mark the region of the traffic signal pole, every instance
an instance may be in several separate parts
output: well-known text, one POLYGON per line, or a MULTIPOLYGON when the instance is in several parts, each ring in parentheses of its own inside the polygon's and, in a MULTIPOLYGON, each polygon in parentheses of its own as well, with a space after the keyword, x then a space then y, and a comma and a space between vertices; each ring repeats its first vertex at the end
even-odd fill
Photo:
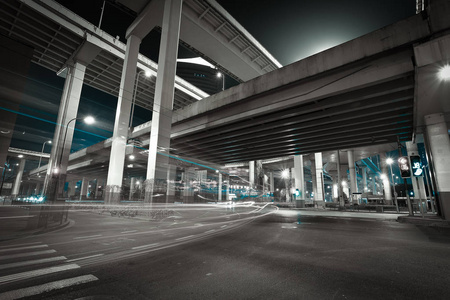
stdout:
MULTIPOLYGON (((414 216, 414 213, 412 207, 408 190, 407 179, 402 177, 404 186, 407 199, 408 210, 409 212, 409 216, 414 216)), ((398 148, 399 158, 403 156, 401 148, 402 148, 402 146, 399 140, 399 138, 397 135, 397 140, 398 148)))

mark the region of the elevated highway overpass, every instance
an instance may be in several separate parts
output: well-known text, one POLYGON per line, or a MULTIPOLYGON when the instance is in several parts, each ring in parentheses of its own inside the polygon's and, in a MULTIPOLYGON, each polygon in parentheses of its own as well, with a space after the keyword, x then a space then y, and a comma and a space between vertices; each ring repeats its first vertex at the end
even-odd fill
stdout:
MULTIPOLYGON (((354 40, 253 79, 223 92, 192 103, 185 107, 173 110, 170 149, 159 148, 158 152, 183 157, 191 157, 214 164, 220 165, 292 155, 331 151, 384 144, 390 147, 398 141, 415 140, 416 135, 427 131, 427 116, 439 115, 448 124, 449 106, 445 96, 449 86, 435 84, 439 68, 448 63, 450 43, 449 1, 434 0, 427 11, 354 40)), ((134 128, 131 137, 139 140, 142 146, 147 146, 151 122, 134 128)), ((106 142, 100 149, 108 148, 106 142)), ((83 155, 77 154, 82 160, 83 155)))

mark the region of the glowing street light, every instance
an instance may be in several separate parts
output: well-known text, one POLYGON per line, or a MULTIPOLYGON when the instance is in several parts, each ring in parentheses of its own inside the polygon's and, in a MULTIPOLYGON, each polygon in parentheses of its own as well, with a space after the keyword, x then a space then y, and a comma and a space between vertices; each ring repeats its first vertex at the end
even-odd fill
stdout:
POLYGON ((450 65, 446 65, 440 69, 439 74, 439 78, 444 81, 450 81, 450 65))
POLYGON ((59 167, 54 169, 53 172, 56 174, 58 174, 61 169, 62 158, 64 150, 66 137, 67 137, 67 133, 69 126, 69 124, 73 121, 83 119, 86 124, 90 125, 94 123, 95 123, 95 119, 91 116, 87 116, 84 118, 74 118, 68 121, 66 125, 66 128, 63 140, 62 147, 59 159, 58 164, 59 167))

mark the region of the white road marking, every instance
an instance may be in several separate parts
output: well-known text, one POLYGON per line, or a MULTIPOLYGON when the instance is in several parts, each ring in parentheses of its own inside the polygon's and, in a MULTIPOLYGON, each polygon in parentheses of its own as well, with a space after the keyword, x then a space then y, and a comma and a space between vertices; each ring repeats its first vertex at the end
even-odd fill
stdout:
POLYGON ((33 246, 27 246, 14 248, 2 249, 1 248, 0 253, 2 252, 15 251, 23 250, 28 249, 41 248, 48 247, 48 245, 35 245, 33 246))
POLYGON ((11 263, 2 265, 0 265, 0 270, 5 269, 17 267, 26 266, 31 265, 44 263, 57 261, 66 260, 66 257, 62 256, 57 256, 59 257, 55 257, 40 259, 25 261, 15 263, 11 263))
POLYGON ((80 266, 76 264, 68 264, 70 265, 65 265, 59 266, 40 269, 29 271, 13 274, 1 277, 0 278, 0 284, 15 281, 27 279, 38 276, 59 272, 70 270, 80 268, 80 266))
POLYGON ((43 242, 31 242, 33 243, 28 243, 16 244, 12 245, 0 246, 1 249, 5 248, 16 247, 21 246, 32 245, 36 244, 40 244, 43 242))
POLYGON ((204 233, 208 233, 215 232, 215 229, 207 231, 204 233))
POLYGON ((227 225, 223 225, 223 226, 220 227, 223 228, 227 227, 227 225))
POLYGON ((26 215, 22 216, 16 216, 4 217, 0 217, 0 219, 8 219, 23 218, 30 218, 35 216, 32 215, 26 215))
POLYGON ((155 243, 151 244, 144 245, 140 246, 137 246, 132 248, 133 250, 145 248, 152 247, 159 245, 161 243, 155 243))
POLYGON ((86 239, 94 237, 99 237, 103 235, 99 234, 98 235, 84 236, 79 237, 75 237, 73 238, 74 240, 79 239, 86 239))
POLYGON ((22 253, 16 254, 6 255, 0 256, 0 260, 10 259, 13 258, 18 258, 23 257, 40 255, 45 254, 55 253, 57 251, 55 250, 44 250, 42 251, 38 251, 26 253, 22 253))
POLYGON ((137 230, 131 230, 127 231, 121 232, 122 234, 129 233, 133 233, 139 231, 137 230))
POLYGON ((98 280, 98 278, 93 275, 86 275, 62 280, 50 282, 45 284, 24 288, 3 293, 0 294, 0 299, 18 299, 31 296, 37 295, 42 293, 51 291, 61 289, 72 286, 90 282, 98 280))
POLYGON ((190 235, 188 236, 175 239, 178 240, 182 240, 190 238, 196 236, 194 235, 190 235))
POLYGON ((95 257, 103 256, 105 254, 95 254, 97 255, 93 255, 79 258, 67 260, 67 262, 72 262, 81 260, 95 257))

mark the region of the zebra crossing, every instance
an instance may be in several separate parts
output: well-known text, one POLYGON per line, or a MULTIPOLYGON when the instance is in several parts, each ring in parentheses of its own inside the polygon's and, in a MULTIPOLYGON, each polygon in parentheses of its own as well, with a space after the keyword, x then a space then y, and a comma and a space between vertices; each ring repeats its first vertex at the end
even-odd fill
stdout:
POLYGON ((99 280, 96 276, 89 274, 62 279, 60 279, 65 277, 64 272, 82 268, 72 260, 68 260, 65 256, 59 255, 55 249, 51 249, 48 245, 41 242, 36 242, 32 243, 26 243, 4 246, 0 246, 0 299, 4 300, 19 299, 24 297, 37 296, 43 293, 58 290, 62 290, 74 286, 84 284, 99 280), (59 280, 45 282, 45 275, 57 274, 59 280), (44 282, 37 285, 33 285, 29 282, 31 279, 36 280, 37 278, 44 282), (20 288, 17 288, 17 283, 20 283, 20 288))

